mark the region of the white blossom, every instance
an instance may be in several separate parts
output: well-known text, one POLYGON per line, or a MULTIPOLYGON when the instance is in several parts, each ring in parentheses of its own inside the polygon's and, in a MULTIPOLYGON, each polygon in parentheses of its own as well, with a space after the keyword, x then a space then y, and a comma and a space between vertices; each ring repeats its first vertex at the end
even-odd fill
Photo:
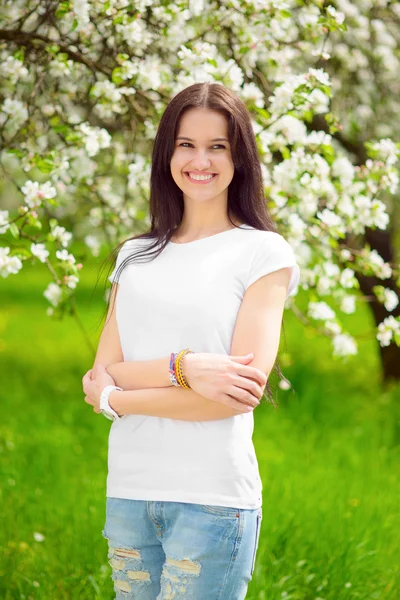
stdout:
POLYGON ((56 195, 56 190, 49 181, 43 184, 40 184, 36 181, 27 180, 25 184, 21 189, 22 193, 25 195, 25 201, 27 205, 31 208, 36 208, 41 206, 43 200, 48 199, 54 198, 56 195))
POLYGON ((71 7, 77 19, 78 23, 78 30, 85 27, 89 24, 90 20, 89 15, 89 4, 88 0, 71 0, 71 7))
POLYGON ((6 210, 0 210, 0 234, 5 234, 9 227, 9 212, 6 210))
POLYGON ((343 23, 345 16, 342 12, 339 11, 338 12, 336 8, 331 5, 329 5, 326 10, 336 21, 339 24, 343 23))
POLYGON ((24 65, 22 61, 12 56, 8 56, 6 59, 0 62, 0 76, 5 78, 9 78, 10 82, 14 85, 20 80, 23 81, 29 78, 29 73, 27 69, 24 65))
POLYGON ((393 338, 393 334, 400 335, 400 321, 391 315, 390 315, 381 322, 378 326, 378 332, 376 336, 382 347, 389 346, 393 338))
POLYGON ((72 238, 72 233, 65 231, 67 230, 63 227, 58 225, 52 227, 51 232, 52 236, 54 236, 54 239, 59 241, 63 247, 67 247, 69 243, 72 238))
MULTIPOLYGON (((28 118, 28 111, 25 103, 17 99, 6 98, 3 103, 0 110, 4 113, 9 117, 7 124, 11 126, 15 130, 19 128, 28 118)), ((0 125, 4 124, 5 120, 4 116, 0 116, 0 125)))
POLYGON ((332 170, 332 175, 339 178, 344 188, 350 184, 351 184, 354 178, 354 174, 355 172, 354 167, 346 156, 340 156, 334 160, 331 168, 332 170))
POLYGON ((286 115, 279 118, 275 123, 270 126, 269 131, 274 134, 282 133, 287 143, 292 144, 298 142, 303 143, 307 136, 307 130, 304 122, 296 118, 289 115, 286 115))
POLYGON ((398 146, 389 138, 379 140, 378 142, 372 144, 372 148, 378 153, 378 159, 383 161, 387 163, 388 165, 392 165, 396 163, 400 156, 400 150, 398 146))
POLYGON ((371 268, 374 274, 378 277, 382 279, 387 279, 392 276, 392 271, 391 267, 389 263, 385 263, 382 257, 378 253, 375 249, 372 250, 364 249, 363 252, 365 259, 366 264, 371 268))
POLYGON ((32 254, 38 258, 43 263, 45 263, 47 258, 49 255, 49 251, 48 251, 43 243, 37 243, 39 244, 32 243, 30 247, 32 254))
POLYGON ((101 149, 109 147, 111 143, 111 137, 109 133, 104 129, 97 127, 90 127, 87 123, 83 123, 78 127, 83 134, 83 139, 88 156, 91 157, 97 154, 99 151, 101 149))
POLYGON ((280 389, 285 390, 287 390, 291 388, 290 382, 289 384, 286 380, 282 379, 280 379, 279 384, 278 384, 280 389))
POLYGON ((340 284, 341 286, 347 288, 353 288, 356 282, 355 273, 352 269, 348 268, 346 268, 341 272, 340 277, 340 284))
POLYGON ((75 289, 78 282, 79 282, 79 278, 77 276, 73 275, 70 275, 65 277, 65 281, 68 288, 75 289))
POLYGON ((58 285, 53 282, 51 283, 50 283, 46 289, 43 294, 46 298, 52 305, 56 307, 59 303, 61 299, 62 294, 62 290, 58 285))
POLYGON ((349 314, 354 313, 356 308, 356 296, 352 295, 345 295, 341 300, 340 308, 342 312, 349 314))
POLYGON ((0 247, 0 275, 4 278, 8 277, 9 274, 17 274, 22 268, 22 263, 20 259, 16 256, 9 256, 10 248, 8 247, 0 247))
POLYGON ((60 261, 65 262, 71 265, 75 264, 76 261, 74 256, 72 254, 68 253, 68 250, 65 249, 56 251, 56 256, 60 261))
POLYGON ((341 333, 333 337, 333 355, 339 357, 344 357, 357 354, 357 346, 355 341, 353 337, 345 333, 341 333))
POLYGON ((394 290, 391 290, 387 288, 385 288, 383 292, 384 298, 384 305, 387 311, 390 312, 394 310, 397 306, 399 302, 399 300, 398 296, 394 290))
POLYGON ((316 302, 310 301, 308 307, 308 315, 312 318, 318 320, 323 320, 334 319, 336 315, 332 308, 324 302, 316 302))

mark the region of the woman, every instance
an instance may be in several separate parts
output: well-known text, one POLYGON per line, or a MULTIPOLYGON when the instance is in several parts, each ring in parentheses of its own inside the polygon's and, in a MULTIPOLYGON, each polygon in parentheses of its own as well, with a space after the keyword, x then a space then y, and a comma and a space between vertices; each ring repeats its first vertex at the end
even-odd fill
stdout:
POLYGON ((299 280, 299 270, 292 248, 277 231, 265 204, 259 155, 249 113, 239 97, 221 84, 199 83, 182 90, 170 102, 161 119, 153 147, 150 201, 151 230, 120 245, 115 268, 109 279, 113 282, 107 322, 102 332, 94 366, 83 378, 85 401, 114 420, 110 429, 105 530, 117 599, 232 600, 244 599, 254 568, 262 515, 262 486, 252 439, 254 409, 261 399, 276 358, 285 299, 292 294, 299 280))

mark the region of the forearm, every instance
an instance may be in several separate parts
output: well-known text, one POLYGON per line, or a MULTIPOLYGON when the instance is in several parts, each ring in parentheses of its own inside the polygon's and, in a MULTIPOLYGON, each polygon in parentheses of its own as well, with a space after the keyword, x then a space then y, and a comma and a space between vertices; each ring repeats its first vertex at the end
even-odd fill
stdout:
POLYGON ((120 415, 132 414, 154 416, 187 421, 207 421, 224 419, 241 414, 234 409, 221 403, 209 400, 193 391, 171 385, 170 387, 145 389, 130 391, 113 391, 110 395, 109 402, 111 407, 120 415))
POLYGON ((151 388, 162 388, 173 387, 170 381, 168 370, 169 370, 170 356, 162 358, 146 361, 130 361, 114 363, 107 366, 107 371, 115 381, 116 385, 126 390, 139 390, 151 388))

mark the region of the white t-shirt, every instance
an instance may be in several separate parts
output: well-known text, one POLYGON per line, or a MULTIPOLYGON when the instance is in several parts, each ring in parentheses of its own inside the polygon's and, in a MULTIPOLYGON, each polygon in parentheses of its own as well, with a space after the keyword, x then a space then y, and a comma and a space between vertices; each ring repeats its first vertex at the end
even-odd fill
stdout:
MULTIPOLYGON (((116 301, 116 315, 124 361, 141 361, 162 358, 187 347, 196 352, 229 354, 236 318, 246 289, 260 277, 284 267, 293 266, 287 296, 292 295, 299 281, 300 272, 292 247, 279 233, 258 230, 246 225, 187 243, 170 242, 154 261, 130 264, 120 272, 118 293, 116 301)), ((254 423, 252 412, 212 421, 187 421, 160 417, 129 414, 112 423, 109 438, 107 496, 140 500, 185 502, 251 509, 262 506, 262 485, 252 438, 254 423)), ((135 248, 148 246, 149 240, 126 241, 118 255, 115 269, 109 278, 112 282, 118 266, 135 248)))

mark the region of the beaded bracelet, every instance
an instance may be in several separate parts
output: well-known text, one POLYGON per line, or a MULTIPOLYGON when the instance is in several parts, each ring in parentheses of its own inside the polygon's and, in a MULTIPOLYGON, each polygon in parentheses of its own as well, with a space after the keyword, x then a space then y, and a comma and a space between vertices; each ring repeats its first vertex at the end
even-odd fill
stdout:
POLYGON ((177 353, 171 353, 170 360, 170 366, 169 370, 170 380, 173 385, 183 387, 186 389, 191 389, 183 373, 182 365, 184 356, 190 353, 195 353, 188 348, 187 348, 177 353))
POLYGON ((186 389, 190 389, 190 387, 183 373, 183 359, 186 354, 191 353, 191 351, 187 348, 179 352, 176 358, 176 373, 177 379, 180 385, 186 389))

